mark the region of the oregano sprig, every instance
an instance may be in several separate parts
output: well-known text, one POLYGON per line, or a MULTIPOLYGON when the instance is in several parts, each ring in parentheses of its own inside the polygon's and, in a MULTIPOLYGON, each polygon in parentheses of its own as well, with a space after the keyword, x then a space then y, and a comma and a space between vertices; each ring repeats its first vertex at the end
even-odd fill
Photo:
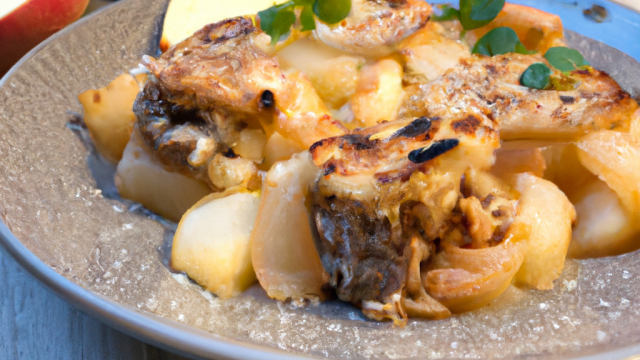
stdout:
POLYGON ((486 34, 481 38, 478 41, 475 45, 472 51, 473 54, 480 54, 490 56, 500 55, 510 53, 531 54, 536 52, 534 51, 529 51, 520 41, 517 35, 513 29, 506 27, 497 27, 486 34))
POLYGON ((459 19, 464 30, 468 31, 476 29, 486 25, 496 18, 504 6, 506 0, 459 0, 459 11, 449 5, 443 5, 439 7, 443 14, 434 16, 432 20, 439 21, 447 21, 457 19, 459 19))
MULTIPOLYGON (((580 52, 574 49, 563 47, 552 47, 546 52, 544 56, 551 66, 563 72, 563 76, 569 76, 571 71, 578 70, 589 65, 580 52)), ((522 75, 519 82, 524 86, 535 89, 547 89, 550 87, 554 87, 551 80, 552 70, 546 65, 542 63, 536 63, 529 66, 522 75)), ((555 89, 559 91, 564 89, 555 89)))
POLYGON ((315 17, 329 24, 334 24, 340 22, 348 16, 351 10, 351 0, 292 0, 282 4, 273 6, 257 13, 260 19, 260 28, 271 37, 271 44, 274 45, 279 41, 281 37, 289 33, 292 27, 296 22, 296 8, 299 9, 300 29, 301 32, 316 30, 315 17))
POLYGON ((454 8, 449 5, 438 5, 437 7, 441 10, 441 14, 432 16, 432 20, 435 21, 439 22, 444 21, 457 20, 460 18, 460 14, 459 10, 454 8))
POLYGON ((543 55, 552 66, 563 72, 567 72, 579 69, 581 67, 591 65, 584 58, 582 54, 577 50, 565 47, 552 47, 543 55))

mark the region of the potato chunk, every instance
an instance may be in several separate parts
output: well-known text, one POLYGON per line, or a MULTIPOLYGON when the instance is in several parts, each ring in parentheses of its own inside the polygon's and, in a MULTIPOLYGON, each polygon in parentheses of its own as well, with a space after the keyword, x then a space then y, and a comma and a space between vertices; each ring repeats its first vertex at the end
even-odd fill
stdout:
POLYGON ((265 148, 267 141, 267 137, 265 133, 262 129, 245 129, 240 132, 239 138, 236 144, 232 146, 234 152, 241 157, 255 162, 259 164, 263 162, 265 148))
POLYGON ((135 77, 129 74, 122 74, 105 87, 86 91, 79 95, 78 98, 84 109, 84 120, 96 147, 99 153, 110 162, 117 163, 122 157, 123 152, 130 138, 136 118, 132 110, 134 102, 140 90, 139 83, 146 82, 146 73, 135 77))
POLYGON ((573 144, 556 144, 542 149, 542 153, 544 157, 547 166, 544 172, 544 178, 552 182, 558 186, 560 190, 564 192, 571 201, 575 203, 577 194, 586 186, 598 178, 594 175, 581 164, 578 155, 578 148, 573 144))
POLYGON ((527 149, 518 149, 511 150, 499 149, 496 153, 496 162, 491 171, 491 172, 500 177, 509 174, 513 174, 526 172, 530 172, 536 176, 543 177, 546 166, 542 151, 538 148, 529 148, 527 149))
POLYGON ((115 177, 115 183, 121 196, 140 203, 150 210, 173 221, 178 221, 186 211, 202 198, 212 192, 209 186, 205 183, 178 173, 169 172, 155 160, 140 137, 138 131, 134 131, 126 148, 122 159, 118 165, 115 177))
POLYGON ((320 174, 320 170, 312 163, 308 151, 294 155, 289 161, 277 163, 268 173, 263 188, 264 193, 252 235, 252 255, 254 267, 260 283, 270 297, 280 300, 310 298, 325 298, 321 288, 329 279, 323 268, 313 240, 308 211, 305 201, 310 186, 320 174))
POLYGON ((374 64, 366 67, 362 70, 355 93, 351 100, 353 113, 356 121, 352 123, 357 126, 368 127, 375 125, 382 120, 392 121, 396 119, 403 94, 404 94, 402 84, 403 70, 400 64, 396 61, 392 59, 382 59, 374 64))
POLYGON ((259 194, 236 188, 224 192, 211 194, 194 205, 182 218, 174 237, 172 253, 172 267, 177 270, 186 272, 196 282, 223 299, 232 297, 249 287, 256 279, 251 260, 250 236, 256 217, 260 201, 259 194))
POLYGON ((304 38, 293 43, 278 53, 278 59, 284 70, 295 69, 302 71, 309 79, 320 97, 329 108, 338 109, 346 103, 355 91, 360 69, 365 63, 366 59, 348 54, 318 41, 308 38, 304 38))
POLYGON ((528 246, 522 266, 516 275, 516 281, 541 290, 553 288, 553 281, 559 277, 562 271, 572 234, 572 225, 576 218, 576 211, 565 195, 557 186, 546 180, 537 177, 529 173, 523 173, 515 176, 512 181, 515 189, 521 193, 517 209, 517 215, 513 225, 524 224, 528 229, 529 234, 526 242, 528 246))
POLYGON ((265 150, 264 161, 259 167, 260 170, 268 171, 276 162, 288 160, 295 154, 303 151, 304 149, 294 141, 285 138, 277 132, 274 132, 272 136, 268 139, 265 150))
POLYGON ((573 231, 573 236, 569 250, 570 257, 581 258, 605 256, 621 254, 636 249, 640 246, 636 237, 638 229, 637 223, 623 206, 617 194, 612 190, 601 180, 595 179, 592 183, 585 187, 576 198, 575 206, 578 217, 577 225, 573 231))
POLYGON ((590 171, 595 174, 617 193, 624 206, 635 219, 640 218, 640 146, 635 143, 631 134, 605 130, 589 134, 578 142, 578 155, 581 163, 590 171))
POLYGON ((426 26, 401 42, 397 48, 402 55, 406 64, 405 66, 409 75, 419 75, 424 77, 428 81, 432 81, 444 73, 449 69, 457 65, 460 59, 470 55, 469 49, 444 35, 445 31, 440 24, 433 22, 429 22, 426 26))

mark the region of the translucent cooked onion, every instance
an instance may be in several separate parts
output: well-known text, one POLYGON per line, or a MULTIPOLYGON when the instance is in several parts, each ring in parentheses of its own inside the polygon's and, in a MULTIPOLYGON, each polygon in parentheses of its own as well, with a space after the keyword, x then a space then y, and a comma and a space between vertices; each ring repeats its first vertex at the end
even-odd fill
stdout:
POLYGON ((523 261, 522 249, 523 245, 520 240, 526 235, 526 231, 523 227, 513 230, 504 242, 498 246, 481 249, 464 249, 443 243, 444 250, 436 256, 427 273, 423 278, 423 284, 428 294, 454 313, 458 313, 472 310, 482 307, 496 298, 507 289, 523 261))
POLYGON ((576 218, 576 211, 565 195, 558 187, 551 182, 535 176, 529 173, 522 173, 512 179, 512 186, 521 193, 517 209, 517 216, 513 223, 526 225, 529 230, 526 241, 528 248, 521 268, 516 275, 517 282, 540 290, 553 288, 553 281, 557 279, 562 272, 572 233, 572 225, 576 218))
POLYGON ((323 298, 322 286, 328 281, 328 276, 324 270, 314 244, 305 201, 310 186, 319 174, 320 170, 313 165, 307 152, 294 155, 289 161, 277 163, 268 173, 264 182, 263 195, 255 225, 251 236, 253 265, 261 285, 270 297, 280 300, 292 299, 323 298))
POLYGON ((623 204, 632 215, 636 217, 640 215, 640 146, 635 142, 632 134, 616 132, 616 131, 601 130, 585 136, 578 144, 578 154, 580 161, 588 170, 597 175, 618 194, 623 204))

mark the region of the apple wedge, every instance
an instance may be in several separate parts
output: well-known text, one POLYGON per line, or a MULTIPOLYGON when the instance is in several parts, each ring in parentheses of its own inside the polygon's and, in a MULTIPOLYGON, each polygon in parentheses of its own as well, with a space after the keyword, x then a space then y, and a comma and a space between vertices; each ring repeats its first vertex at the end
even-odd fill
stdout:
POLYGON ((0 77, 25 54, 39 43, 77 19, 83 14, 90 0, 1 0, 0 5, 0 48, 2 52, 0 59, 0 77))
POLYGON ((160 43, 161 50, 165 51, 174 45, 185 39, 206 25, 218 22, 228 18, 246 15, 254 15, 258 12, 266 9, 273 5, 286 2, 282 0, 250 0, 230 1, 208 0, 171 0, 167 9, 164 21, 163 30, 160 43))
POLYGON ((174 269, 185 272, 196 282, 222 299, 233 297, 249 287, 256 279, 251 260, 250 236, 256 217, 260 200, 259 192, 250 192, 244 188, 237 187, 221 193, 213 193, 204 198, 191 208, 182 218, 174 237, 171 264, 174 269))

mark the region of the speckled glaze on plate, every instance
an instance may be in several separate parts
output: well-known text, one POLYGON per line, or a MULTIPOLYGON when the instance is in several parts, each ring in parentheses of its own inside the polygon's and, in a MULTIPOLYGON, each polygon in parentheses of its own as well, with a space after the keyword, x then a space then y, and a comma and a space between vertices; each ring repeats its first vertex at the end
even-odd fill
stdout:
MULTIPOLYGON (((335 302, 300 308, 270 300, 257 285, 241 296, 223 303, 182 276, 169 272, 164 264, 175 224, 157 221, 135 206, 118 199, 109 177, 113 170, 92 153, 91 147, 66 124, 81 108, 75 96, 88 88, 106 85, 113 77, 136 66, 143 53, 154 53, 167 0, 127 0, 110 7, 68 28, 29 53, 0 83, 0 241, 24 267, 62 297, 110 325, 153 344, 190 356, 223 359, 278 359, 289 358, 388 359, 519 358, 528 357, 561 359, 573 357, 619 359, 640 353, 640 251, 614 258, 567 262, 566 268, 553 291, 525 291, 511 288, 493 304, 479 310, 438 321, 412 321, 404 328, 394 328, 391 324, 368 321, 351 305, 335 302)), ((567 31, 568 44, 580 50, 595 67, 609 71, 636 99, 640 94, 640 63, 616 49, 567 31)), ((640 25, 640 16, 620 7, 627 18, 640 25)), ((565 22, 567 29, 579 30, 565 22)))

